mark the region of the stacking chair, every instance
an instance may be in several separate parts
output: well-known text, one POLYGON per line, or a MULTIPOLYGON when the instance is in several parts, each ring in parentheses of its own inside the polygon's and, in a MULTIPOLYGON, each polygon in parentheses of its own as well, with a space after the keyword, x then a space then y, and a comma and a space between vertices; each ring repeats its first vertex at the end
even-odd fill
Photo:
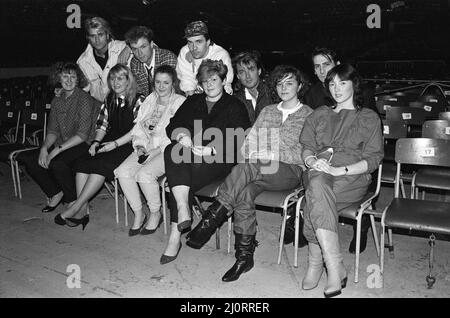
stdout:
MULTIPOLYGON (((277 263, 281 264, 281 257, 284 241, 284 236, 287 218, 288 209, 296 203, 301 197, 304 190, 302 186, 290 190, 280 191, 265 191, 258 195, 255 200, 255 205, 258 206, 281 209, 282 211, 282 221, 280 230, 278 256, 277 263)), ((222 182, 218 181, 204 187, 195 193, 194 197, 203 215, 204 211, 201 205, 201 201, 213 201, 217 195, 218 188, 222 182)), ((228 217, 227 242, 227 252, 230 253, 231 249, 232 221, 232 216, 228 217)), ((216 248, 220 248, 220 241, 219 228, 216 233, 216 248)), ((295 253, 297 253, 298 243, 298 239, 295 243, 295 253)), ((293 266, 297 267, 297 261, 293 266)), ((298 218, 297 220, 297 228, 298 226, 298 218)))
MULTIPOLYGON (((119 211, 118 204, 119 196, 122 197, 124 206, 124 212, 125 226, 128 226, 128 209, 127 211, 128 203, 126 197, 120 189, 118 180, 119 179, 115 178, 113 183, 110 184, 114 187, 114 195, 112 195, 112 192, 107 182, 105 182, 105 186, 110 194, 114 197, 115 201, 116 223, 119 224, 119 211)), ((157 179, 161 189, 162 199, 162 212, 163 220, 164 234, 166 235, 168 230, 167 213, 166 193, 167 185, 167 177, 164 175, 157 179)))
POLYGON ((426 118, 426 112, 423 108, 405 107, 391 107, 386 110, 386 120, 393 122, 402 122, 408 125, 408 137, 420 137, 421 133, 421 127, 426 118))
POLYGON ((15 143, 17 140, 19 132, 19 128, 20 122, 21 111, 17 109, 13 106, 12 100, 8 98, 2 98, 0 101, 0 121, 2 122, 2 126, 6 126, 7 131, 3 131, 5 138, 8 142, 0 144, 0 145, 10 143, 15 143))
MULTIPOLYGON (((382 184, 383 183, 395 184, 395 171, 396 167, 395 162, 395 143, 397 139, 407 137, 407 124, 403 122, 394 122, 383 119, 384 150, 383 169, 381 180, 382 184)), ((404 186, 404 181, 412 181, 412 174, 401 174, 400 184, 403 197, 406 197, 406 192, 404 186)))
POLYGON ((423 107, 426 112, 426 118, 429 119, 435 119, 437 118, 439 113, 445 111, 446 109, 447 104, 445 99, 444 98, 433 95, 424 95, 419 98, 419 100, 424 103, 423 107))
MULTIPOLYGON (((378 258, 380 255, 380 246, 378 240, 378 234, 375 223, 375 217, 381 218, 381 211, 376 210, 373 205, 373 200, 379 195, 381 184, 383 164, 380 164, 378 169, 377 178, 377 184, 375 192, 368 191, 361 201, 355 203, 345 208, 341 209, 338 208, 339 217, 351 219, 356 221, 357 229, 355 259, 355 271, 354 282, 358 284, 359 274, 359 266, 360 248, 361 230, 362 218, 365 214, 369 215, 371 222, 371 227, 378 258)), ((303 217, 303 212, 302 210, 304 202, 304 197, 301 197, 296 204, 295 241, 295 245, 298 246, 299 218, 301 213, 303 217)), ((294 262, 296 268, 297 266, 298 251, 295 248, 294 262)))
MULTIPOLYGON (((46 112, 42 110, 36 110, 28 108, 23 111, 22 119, 23 127, 35 127, 35 131, 31 135, 31 137, 27 137, 27 142, 23 141, 22 145, 11 151, 8 156, 11 166, 14 186, 15 188, 15 194, 22 200, 22 195, 20 177, 19 163, 17 157, 19 154, 39 148, 39 139, 37 136, 38 133, 42 133, 42 131, 45 131, 46 117, 46 112)), ((25 138, 25 128, 23 134, 25 138)), ((45 138, 43 134, 42 140, 45 138)))
MULTIPOLYGON (((433 250, 435 242, 435 234, 439 234, 450 235, 450 203, 446 202, 399 198, 399 178, 401 169, 404 164, 411 164, 427 166, 435 166, 450 167, 450 141, 448 140, 425 138, 402 138, 397 141, 396 148, 395 159, 397 163, 395 191, 394 199, 391 202, 383 211, 381 222, 381 245, 385 240, 385 228, 392 229, 396 228, 431 233, 429 238, 430 248, 430 273, 427 277, 427 283, 432 285, 434 278, 431 274, 433 263, 433 250)), ((381 278, 383 283, 384 277, 384 250, 382 247, 380 255, 381 278)))
MULTIPOLYGON (((415 198, 418 199, 419 193, 419 188, 423 189, 426 188, 437 189, 449 191, 450 189, 450 169, 439 167, 425 167, 418 170, 414 175, 412 181, 411 194, 411 198, 415 198)), ((428 138, 443 139, 450 140, 450 121, 444 120, 431 120, 424 123, 422 130, 422 138, 428 138)), ((422 199, 425 199, 425 190, 422 191, 422 199)))

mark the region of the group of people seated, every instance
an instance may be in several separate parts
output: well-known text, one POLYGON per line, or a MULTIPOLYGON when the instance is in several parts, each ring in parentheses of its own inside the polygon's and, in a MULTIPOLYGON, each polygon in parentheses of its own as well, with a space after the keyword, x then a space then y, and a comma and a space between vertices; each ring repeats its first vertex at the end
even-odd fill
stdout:
POLYGON ((163 265, 176 259, 182 247, 181 235, 187 233, 186 245, 196 249, 203 247, 218 227, 233 214, 236 262, 221 279, 226 282, 234 281, 254 266, 257 224, 255 198, 265 190, 288 190, 303 185, 305 189, 304 225, 303 233, 308 242, 308 268, 302 285, 305 290, 316 288, 326 266, 327 282, 324 292, 326 297, 337 296, 346 285, 347 275, 340 250, 338 232, 338 210, 362 199, 371 183, 371 175, 383 158, 383 139, 379 116, 364 103, 361 77, 351 64, 341 64, 332 50, 321 48, 312 53, 312 59, 319 82, 311 87, 303 71, 293 66, 283 65, 276 66, 265 82, 262 77, 263 68, 260 55, 255 51, 242 52, 231 58, 224 49, 211 41, 206 24, 201 21, 191 22, 185 29, 186 46, 181 49, 178 57, 168 50, 160 49, 153 41, 153 32, 145 26, 134 27, 125 34, 126 42, 114 40, 108 22, 96 16, 85 22, 88 47, 76 63, 57 64, 53 77, 61 86, 52 102, 46 139, 38 152, 23 153, 22 160, 29 174, 49 198, 43 213, 51 212, 63 201, 66 209, 54 217, 55 224, 85 228, 89 221, 89 202, 100 190, 104 182, 117 178, 134 214, 134 220, 128 236, 153 234, 162 222, 159 179, 165 175, 170 189, 168 198, 171 224, 170 236, 160 260, 163 265), (207 185, 218 180, 222 181, 216 198, 193 230, 192 207, 195 192, 207 185), (237 80, 235 91, 231 86, 235 73, 237 80), (143 206, 141 191, 145 198, 149 212, 143 206))

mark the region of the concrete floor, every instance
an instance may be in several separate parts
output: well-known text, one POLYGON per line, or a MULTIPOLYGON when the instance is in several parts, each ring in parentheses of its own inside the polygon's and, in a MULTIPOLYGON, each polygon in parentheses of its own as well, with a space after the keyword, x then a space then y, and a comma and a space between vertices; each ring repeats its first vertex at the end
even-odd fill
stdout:
MULTIPOLYGON (((277 213, 258 211, 259 231, 257 235, 260 244, 255 253, 255 267, 235 282, 223 283, 220 278, 234 264, 234 253, 227 255, 225 225, 222 230, 222 248, 216 251, 213 239, 202 250, 193 250, 184 244, 177 259, 170 264, 160 265, 159 258, 164 249, 167 237, 163 233, 162 226, 154 235, 128 237, 121 206, 121 223, 116 225, 114 213, 114 201, 104 190, 92 202, 91 220, 86 229, 57 226, 53 221, 55 214, 62 211, 62 205, 53 213, 43 214, 39 211, 44 205, 44 197, 35 183, 27 178, 22 178, 23 200, 15 199, 9 169, 4 163, 0 167, 0 209, 1 213, 0 234, 0 297, 169 297, 173 298, 214 297, 232 298, 251 297, 321 298, 326 279, 324 274, 318 287, 311 291, 301 291, 301 281, 305 272, 307 248, 299 248, 299 268, 293 268, 293 245, 284 246, 281 266, 277 264, 277 239, 281 219, 277 213), (81 273, 81 288, 69 288, 66 281, 73 282, 71 264, 79 265, 81 273)), ((425 278, 428 273, 428 240, 425 238, 394 234, 395 258, 386 253, 385 288, 373 288, 373 281, 366 270, 370 264, 378 264, 373 239, 369 237, 367 250, 361 255, 359 284, 353 284, 354 264, 354 255, 348 253, 347 248, 352 236, 352 226, 342 224, 339 229, 344 260, 349 276, 349 283, 340 297, 422 297, 450 297, 450 241, 438 240, 436 245, 434 270, 437 280, 432 289, 427 289, 425 278)), ((392 196, 392 188, 384 188, 378 206, 382 207, 392 196)))

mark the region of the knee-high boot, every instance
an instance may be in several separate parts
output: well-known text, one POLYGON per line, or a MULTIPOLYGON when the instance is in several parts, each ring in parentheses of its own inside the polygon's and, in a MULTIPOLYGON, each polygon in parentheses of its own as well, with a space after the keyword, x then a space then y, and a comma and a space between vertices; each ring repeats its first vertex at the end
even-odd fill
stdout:
POLYGON ((222 281, 227 282, 235 281, 239 278, 241 274, 247 272, 252 269, 254 265, 254 261, 253 257, 255 249, 258 243, 255 238, 256 235, 251 235, 235 234, 235 247, 236 251, 235 253, 236 261, 232 268, 226 272, 224 276, 222 277, 222 281))
POLYGON ((306 274, 302 282, 302 288, 305 290, 310 290, 316 288, 321 277, 323 272, 323 266, 324 266, 322 254, 320 246, 316 244, 309 242, 308 245, 308 266, 306 274))
POLYGON ((327 284, 324 290, 324 296, 327 298, 336 296, 341 294, 341 289, 346 287, 347 279, 347 273, 343 263, 342 255, 340 252, 338 234, 335 232, 323 229, 318 229, 316 232, 316 236, 319 242, 321 248, 327 271, 327 284))
POLYGON ((210 238, 218 227, 219 227, 224 223, 227 218, 228 210, 220 202, 216 200, 210 205, 201 220, 193 230, 187 235, 188 239, 189 240, 185 243, 189 246, 195 249, 200 249, 210 238))

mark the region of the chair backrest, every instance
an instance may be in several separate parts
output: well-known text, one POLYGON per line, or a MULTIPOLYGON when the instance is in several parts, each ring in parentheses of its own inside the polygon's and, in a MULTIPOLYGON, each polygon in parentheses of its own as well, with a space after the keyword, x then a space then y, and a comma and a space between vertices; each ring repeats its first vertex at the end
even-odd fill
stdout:
POLYGON ((450 112, 440 112, 438 116, 438 119, 442 119, 450 121, 450 112))
POLYGON ((384 98, 378 98, 376 102, 376 107, 379 113, 381 114, 385 114, 387 109, 387 108, 394 107, 402 107, 407 106, 407 103, 395 97, 388 97, 391 99, 387 99, 385 96, 384 98))
POLYGON ((445 101, 443 99, 433 95, 426 95, 424 96, 420 96, 418 101, 414 101, 409 103, 409 106, 412 107, 419 108, 423 108, 426 112, 426 118, 436 119, 437 118, 439 113, 445 111, 446 105, 445 101))
POLYGON ((398 164, 434 165, 439 166, 450 167, 450 140, 429 138, 401 138, 397 140, 395 159, 398 164))
POLYGON ((424 125, 422 127, 422 137, 425 138, 447 139, 450 139, 450 121, 446 120, 432 120, 428 121, 425 121, 424 125))
POLYGON ((398 121, 406 123, 408 125, 422 125, 425 120, 426 116, 425 110, 420 108, 404 107, 390 107, 386 109, 386 119, 389 121, 398 121))
POLYGON ((387 120, 383 120, 383 134, 385 139, 393 139, 406 138, 408 130, 407 131, 407 126, 404 122, 396 121, 395 122, 387 120))
POLYGON ((395 160, 397 164, 394 197, 398 198, 399 196, 401 164, 428 165, 446 167, 450 167, 450 140, 427 138, 402 138, 397 140, 395 155, 395 160))

